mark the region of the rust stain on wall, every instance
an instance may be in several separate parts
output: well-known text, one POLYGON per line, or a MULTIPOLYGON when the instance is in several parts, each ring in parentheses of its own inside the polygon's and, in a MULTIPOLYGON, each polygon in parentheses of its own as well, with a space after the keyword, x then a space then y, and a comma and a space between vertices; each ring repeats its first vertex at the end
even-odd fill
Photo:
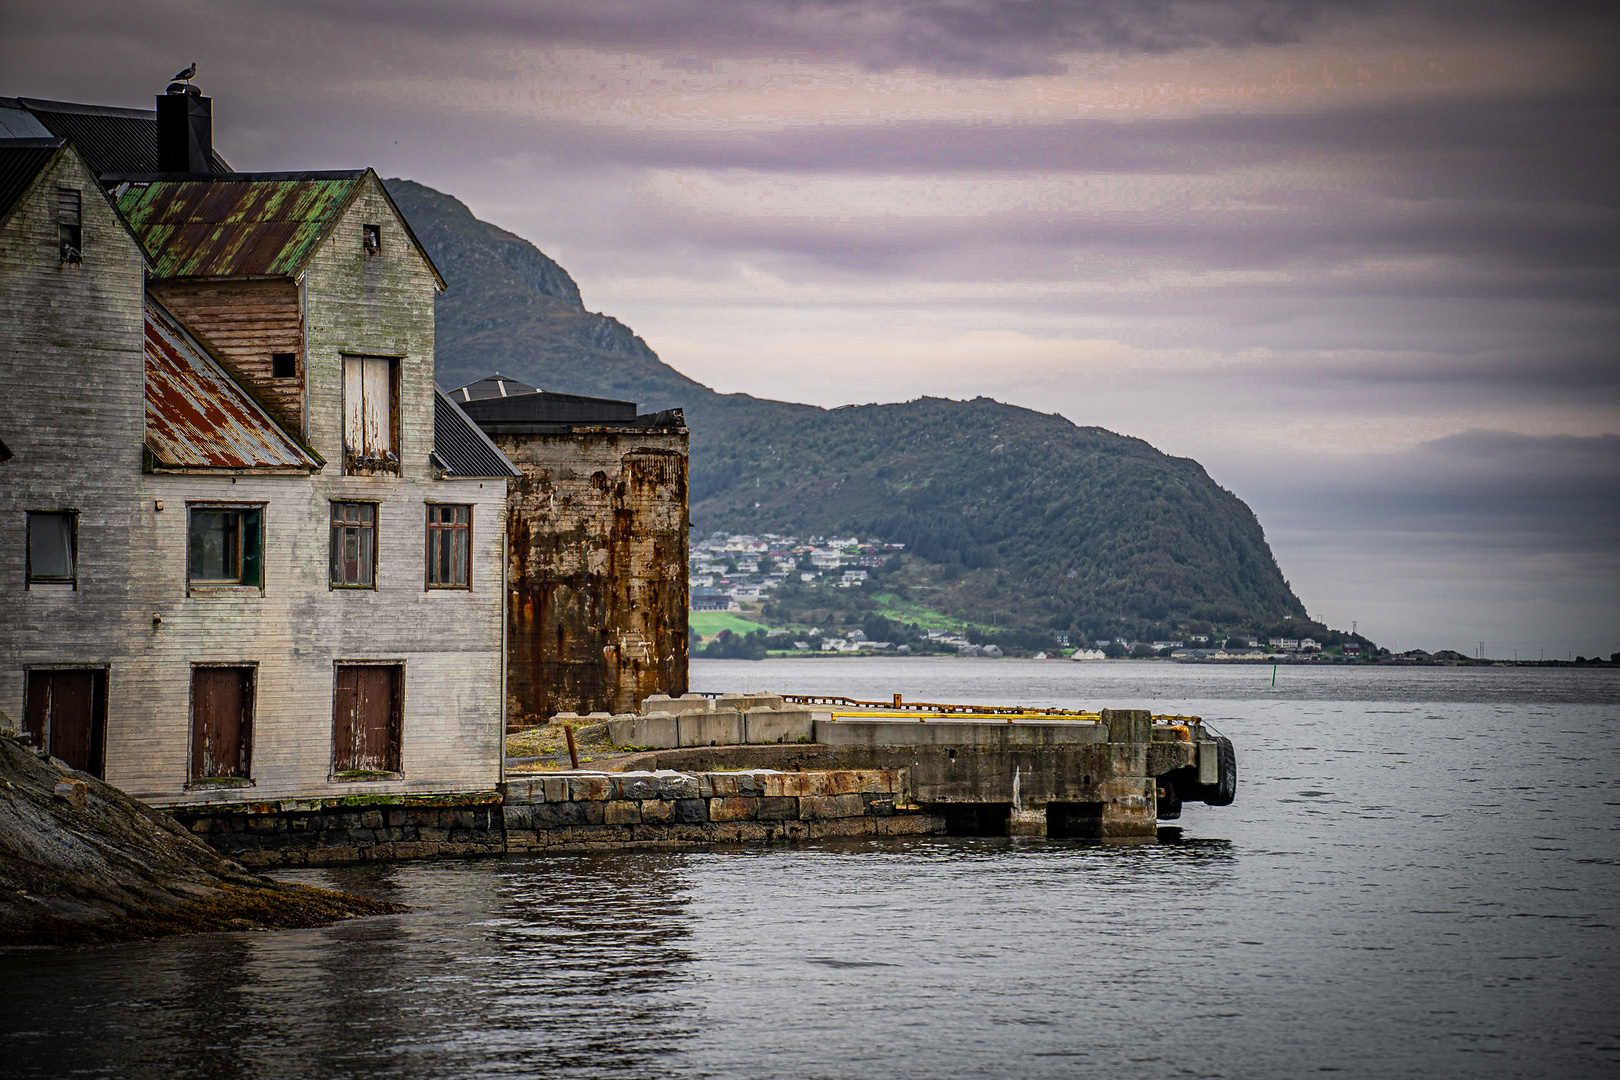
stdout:
POLYGON ((598 429, 491 437, 522 472, 509 496, 508 721, 517 727, 542 721, 559 712, 632 712, 648 694, 687 692, 687 617, 687 432, 683 429, 598 429))

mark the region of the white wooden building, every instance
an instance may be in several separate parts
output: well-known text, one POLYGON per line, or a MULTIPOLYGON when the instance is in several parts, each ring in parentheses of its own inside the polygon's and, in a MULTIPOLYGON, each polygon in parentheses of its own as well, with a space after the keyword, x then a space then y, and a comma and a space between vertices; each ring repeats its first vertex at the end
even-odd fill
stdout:
POLYGON ((99 174, 70 142, 0 140, 0 577, 0 723, 27 730, 58 756, 158 805, 490 790, 500 778, 503 748, 503 582, 507 480, 518 472, 434 383, 433 297, 444 283, 373 171, 294 174, 99 174))

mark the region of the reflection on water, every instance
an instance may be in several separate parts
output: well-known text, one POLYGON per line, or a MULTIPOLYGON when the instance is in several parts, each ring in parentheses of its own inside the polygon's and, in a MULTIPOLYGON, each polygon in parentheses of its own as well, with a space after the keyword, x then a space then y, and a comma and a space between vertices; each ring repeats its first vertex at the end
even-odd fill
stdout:
MULTIPOLYGON (((808 849, 578 855, 305 872, 297 879, 398 899, 413 910, 318 931, 211 936, 109 948, 0 952, 0 1074, 9 1076, 250 1077, 717 1076, 1293 1077, 1330 1068, 1365 1076, 1611 1076, 1619 1065, 1620 758, 1614 705, 1522 701, 1523 686, 1493 702, 1455 693, 1449 673, 1427 701, 1419 674, 1375 701, 1304 694, 1246 701, 1201 690, 1171 706, 1212 716, 1238 743, 1244 782, 1232 808, 1187 807, 1179 843, 1121 848, 1066 841, 938 838, 829 844, 808 849)), ((1007 697, 994 685, 969 700, 1007 697)))

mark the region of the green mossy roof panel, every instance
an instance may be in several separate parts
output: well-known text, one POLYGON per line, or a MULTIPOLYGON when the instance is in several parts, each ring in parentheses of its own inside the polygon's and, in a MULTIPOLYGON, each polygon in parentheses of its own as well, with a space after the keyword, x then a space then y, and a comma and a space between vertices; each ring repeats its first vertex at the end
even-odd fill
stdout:
POLYGON ((137 181, 116 188, 119 207, 151 260, 154 277, 295 276, 346 205, 365 173, 338 174, 304 174, 298 177, 266 176, 215 177, 204 181, 137 181))

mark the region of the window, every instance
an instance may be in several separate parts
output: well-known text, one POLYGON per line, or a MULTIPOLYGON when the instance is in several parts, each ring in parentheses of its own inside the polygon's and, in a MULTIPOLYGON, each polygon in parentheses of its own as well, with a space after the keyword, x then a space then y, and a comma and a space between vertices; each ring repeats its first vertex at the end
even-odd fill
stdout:
POLYGON ((391 358, 345 356, 344 407, 345 471, 349 474, 399 473, 399 466, 396 412, 397 362, 391 358))
POLYGON ((76 511, 28 512, 27 519, 27 535, 26 578, 28 586, 50 583, 76 585, 76 511))
POLYGON ((107 699, 107 673, 105 668, 30 669, 27 674, 24 708, 24 730, 36 746, 43 748, 75 769, 102 777, 107 699))
POLYGON ((404 666, 396 664, 341 664, 335 666, 333 744, 333 779, 356 780, 382 778, 400 772, 403 683, 404 666))
POLYGON ((428 504, 427 509, 427 588, 470 588, 470 505, 428 504))
POLYGON ((58 235, 61 259, 66 263, 78 263, 82 261, 82 227, 81 214, 82 204, 80 190, 59 188, 57 204, 58 235))
POLYGON ((271 355, 272 377, 278 379, 294 378, 296 374, 296 354, 291 352, 278 352, 271 355))
POLYGON ((252 718, 254 709, 255 669, 250 666, 197 666, 192 669, 192 740, 190 774, 192 782, 212 781, 249 778, 252 718))
POLYGON ((376 256, 380 254, 381 240, 381 226, 377 224, 363 224, 362 229, 363 251, 366 256, 376 256))
POLYGON ((331 507, 331 587, 353 587, 370 588, 375 586, 376 525, 377 505, 373 503, 347 502, 332 502, 331 507))
POLYGON ((188 580, 191 586, 262 586, 262 529, 263 507, 191 505, 189 509, 188 580))

